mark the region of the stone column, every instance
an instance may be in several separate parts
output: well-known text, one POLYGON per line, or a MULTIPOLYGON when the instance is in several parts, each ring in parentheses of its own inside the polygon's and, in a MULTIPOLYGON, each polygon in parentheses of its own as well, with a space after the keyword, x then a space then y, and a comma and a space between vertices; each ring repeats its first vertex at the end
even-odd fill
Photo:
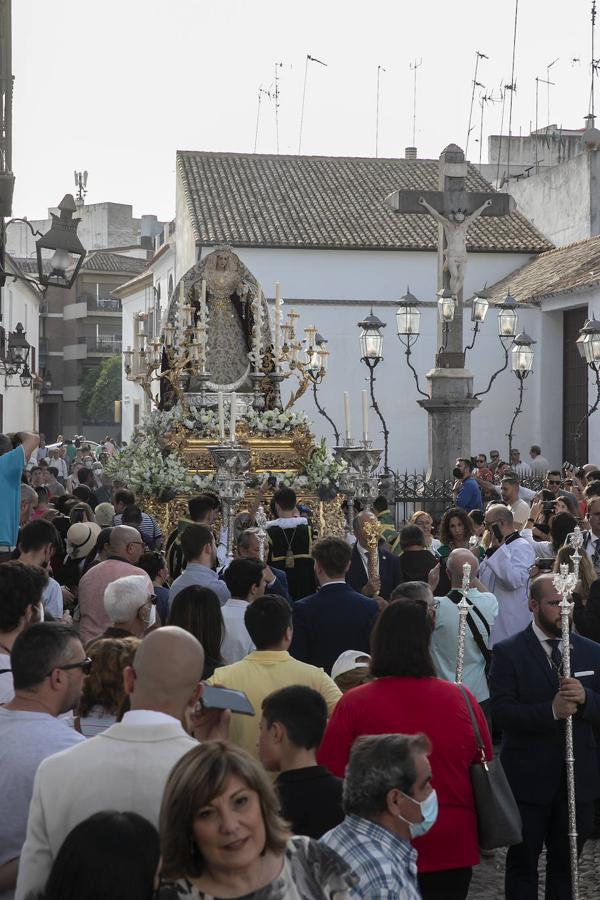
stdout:
POLYGON ((450 477, 457 457, 471 455, 471 412, 479 406, 480 400, 473 398, 473 375, 465 368, 435 368, 425 375, 428 381, 430 398, 418 400, 419 405, 428 412, 428 480, 446 478, 450 477))

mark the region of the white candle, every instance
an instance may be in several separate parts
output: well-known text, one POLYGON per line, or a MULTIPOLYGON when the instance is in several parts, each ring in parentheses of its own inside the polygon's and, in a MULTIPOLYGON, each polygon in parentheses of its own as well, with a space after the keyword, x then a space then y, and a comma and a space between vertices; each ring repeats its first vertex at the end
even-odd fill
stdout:
POLYGON ((237 418, 237 394, 232 391, 231 398, 230 421, 230 440, 233 445, 235 442, 236 420, 237 418))
POLYGON ((368 400, 367 391, 363 389, 362 394, 362 419, 363 441, 366 443, 368 440, 368 400))
POLYGON ((254 300, 254 311, 253 344, 254 366, 254 371, 259 373, 260 369, 261 334, 262 318, 262 307, 261 300, 262 290, 259 284, 254 300))
POLYGON ((281 350, 281 318, 282 308, 281 287, 280 282, 276 282, 275 288, 276 292, 275 303, 274 345, 275 363, 275 373, 277 373, 279 369, 279 358, 281 350))
POLYGON ((206 280, 202 278, 201 287, 200 312, 200 325, 203 331, 203 338, 201 342, 200 353, 200 368, 203 375, 206 371, 206 280))
POLYGON ((344 391, 343 397, 344 399, 344 408, 345 428, 345 432, 346 440, 349 444, 351 441, 351 428, 350 417, 349 394, 347 391, 344 391))
POLYGON ((224 410, 223 394, 220 390, 218 393, 218 418, 219 436, 220 440, 224 441, 225 437, 224 410))

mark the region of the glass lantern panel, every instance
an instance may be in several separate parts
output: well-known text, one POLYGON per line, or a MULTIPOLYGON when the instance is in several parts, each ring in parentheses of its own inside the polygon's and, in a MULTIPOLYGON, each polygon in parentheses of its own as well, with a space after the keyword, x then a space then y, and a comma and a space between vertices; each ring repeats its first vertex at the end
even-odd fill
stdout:
POLYGON ((517 332, 517 313, 513 310, 501 310, 498 315, 498 332, 500 337, 514 337, 517 332))
POLYGON ((383 337, 378 331, 372 330, 364 330, 361 334, 360 338, 362 358, 381 358, 382 354, 383 337))

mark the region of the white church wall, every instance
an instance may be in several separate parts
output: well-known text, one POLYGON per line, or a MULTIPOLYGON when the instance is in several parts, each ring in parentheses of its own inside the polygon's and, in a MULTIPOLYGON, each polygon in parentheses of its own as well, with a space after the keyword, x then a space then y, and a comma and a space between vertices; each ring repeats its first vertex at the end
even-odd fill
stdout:
MULTIPOLYGON (((123 370, 122 376, 121 431, 123 441, 129 441, 135 424, 139 422, 149 407, 148 401, 141 387, 136 383, 128 380, 123 370)), ((145 311, 145 289, 142 285, 137 291, 122 299, 122 344, 124 349, 134 346, 134 323, 136 314, 145 311)))
MULTIPOLYGON (((30 352, 29 365, 34 375, 39 374, 39 296, 24 282, 8 278, 6 284, 2 289, 2 324, 5 329, 7 342, 9 334, 15 330, 18 323, 22 323, 26 339, 35 352, 35 364, 30 352)), ((0 394, 2 398, 2 430, 9 432, 21 430, 38 430, 38 409, 39 393, 31 387, 22 387, 18 376, 0 376, 0 394)))

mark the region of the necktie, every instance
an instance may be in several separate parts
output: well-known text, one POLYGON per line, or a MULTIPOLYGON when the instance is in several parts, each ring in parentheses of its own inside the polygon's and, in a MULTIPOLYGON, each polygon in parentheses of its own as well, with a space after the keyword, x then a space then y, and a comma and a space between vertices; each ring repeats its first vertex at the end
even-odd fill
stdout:
POLYGON ((549 639, 547 642, 551 649, 550 657, 554 671, 558 674, 560 673, 560 669, 562 662, 562 654, 559 648, 560 640, 558 639, 549 639))
POLYGON ((600 568, 600 538, 596 538, 594 541, 594 552, 592 556, 592 563, 596 572, 598 573, 600 568))

